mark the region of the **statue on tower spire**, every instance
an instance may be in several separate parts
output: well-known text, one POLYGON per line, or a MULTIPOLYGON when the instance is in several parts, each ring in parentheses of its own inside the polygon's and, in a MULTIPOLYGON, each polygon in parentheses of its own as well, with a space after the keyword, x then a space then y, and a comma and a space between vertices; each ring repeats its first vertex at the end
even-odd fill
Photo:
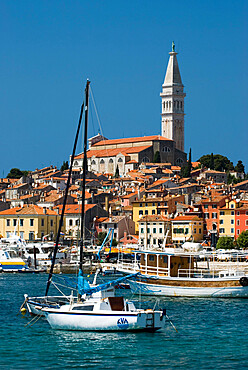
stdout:
POLYGON ((172 52, 175 52, 175 44, 173 40, 172 43, 172 52))

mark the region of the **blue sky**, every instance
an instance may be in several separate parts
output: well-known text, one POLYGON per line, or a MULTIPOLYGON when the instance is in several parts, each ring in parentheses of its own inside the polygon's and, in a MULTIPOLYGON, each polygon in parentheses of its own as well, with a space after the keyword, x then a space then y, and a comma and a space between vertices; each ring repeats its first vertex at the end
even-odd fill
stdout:
MULTIPOLYGON (((1 114, 0 177, 5 176, 13 166, 25 170, 32 170, 52 164, 60 167, 63 161, 70 159, 86 78, 90 79, 104 136, 114 138, 159 134, 161 130, 160 106, 160 94, 171 47, 171 41, 175 41, 180 70, 186 93, 185 104, 185 152, 191 147, 193 160, 197 160, 201 155, 213 152, 225 155, 236 164, 240 158, 248 168, 247 148, 248 86, 247 70, 248 60, 248 1, 193 1, 139 0, 113 1, 56 0, 50 1, 0 0, 0 58, 1 92, 0 106, 1 114)), ((89 137, 99 132, 96 115, 92 113, 89 123, 89 137)))

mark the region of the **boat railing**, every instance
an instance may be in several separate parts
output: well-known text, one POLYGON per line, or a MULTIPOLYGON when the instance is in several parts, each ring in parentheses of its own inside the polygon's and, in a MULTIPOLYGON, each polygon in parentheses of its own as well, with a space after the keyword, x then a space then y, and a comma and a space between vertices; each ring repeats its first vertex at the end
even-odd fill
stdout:
POLYGON ((169 270, 170 269, 157 266, 151 266, 141 265, 138 263, 130 263, 120 262, 120 260, 117 264, 117 270, 131 272, 139 272, 146 275, 161 276, 168 276, 169 274, 169 270))
POLYGON ((177 277, 194 278, 223 278, 240 277, 245 275, 245 271, 240 269, 231 269, 221 270, 210 269, 212 270, 206 269, 178 269, 178 273, 177 277))

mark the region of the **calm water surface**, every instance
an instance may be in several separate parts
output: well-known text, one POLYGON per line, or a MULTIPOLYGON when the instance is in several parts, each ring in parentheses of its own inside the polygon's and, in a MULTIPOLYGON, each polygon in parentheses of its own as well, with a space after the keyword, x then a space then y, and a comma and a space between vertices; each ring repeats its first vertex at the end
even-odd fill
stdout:
MULTIPOLYGON (((51 329, 45 319, 41 319, 32 326, 25 327, 31 317, 23 317, 17 313, 24 299, 22 294, 37 295, 44 295, 47 275, 17 274, 0 274, 0 287, 1 291, 0 310, 0 369, 67 369, 71 368, 104 369, 182 369, 248 369, 248 350, 247 309, 248 300, 234 299, 197 299, 165 298, 160 300, 159 307, 167 307, 167 312, 177 329, 178 333, 168 323, 165 331, 154 333, 105 333, 56 331, 51 329)), ((142 307, 153 307, 154 301, 151 297, 147 303, 143 296, 142 307)), ((133 298, 139 307, 138 297, 133 298)), ((131 296, 129 291, 121 292, 131 296)))

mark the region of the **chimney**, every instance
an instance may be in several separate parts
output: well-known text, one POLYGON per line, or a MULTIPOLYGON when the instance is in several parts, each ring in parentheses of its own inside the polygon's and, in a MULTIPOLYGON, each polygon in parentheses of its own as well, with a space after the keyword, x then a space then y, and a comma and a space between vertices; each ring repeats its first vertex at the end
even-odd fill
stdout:
POLYGON ((43 209, 43 214, 47 214, 47 210, 45 206, 43 209))

